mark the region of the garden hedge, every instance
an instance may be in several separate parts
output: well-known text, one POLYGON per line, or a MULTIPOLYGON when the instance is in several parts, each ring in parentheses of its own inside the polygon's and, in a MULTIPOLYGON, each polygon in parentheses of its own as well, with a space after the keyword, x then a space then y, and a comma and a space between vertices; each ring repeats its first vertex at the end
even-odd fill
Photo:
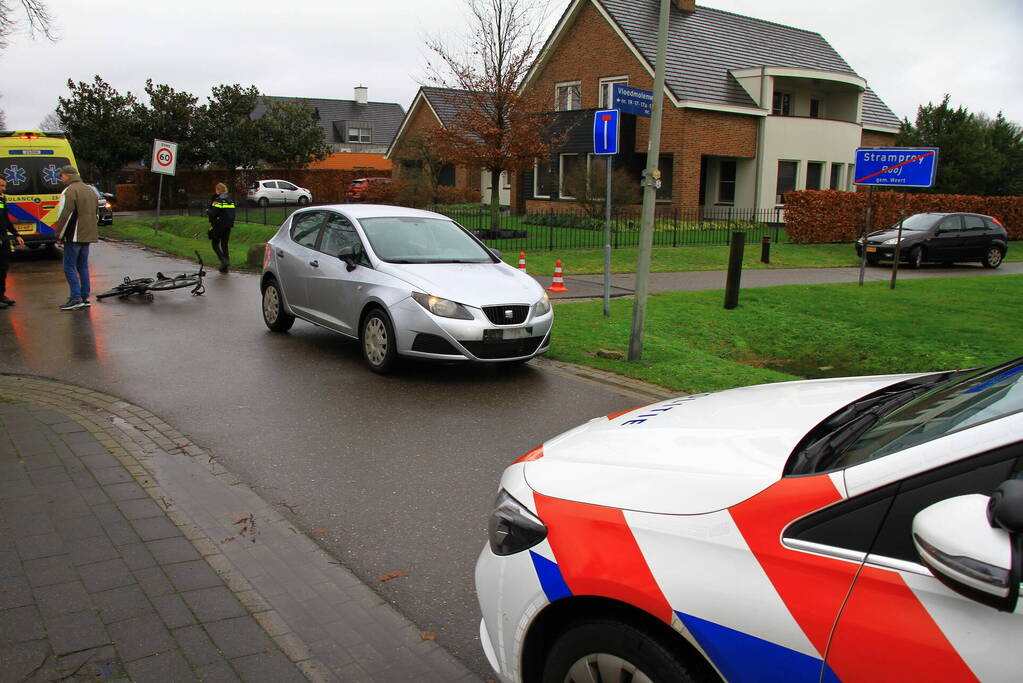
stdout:
MULTIPOLYGON (((865 191, 851 192, 829 190, 788 192, 785 196, 785 226, 790 242, 802 243, 852 242, 863 233, 869 193, 865 191)), ((960 195, 913 193, 907 194, 889 191, 873 191, 872 196, 873 211, 870 231, 886 228, 899 221, 905 195, 906 216, 924 212, 973 212, 993 216, 1005 226, 1011 240, 1023 240, 1023 197, 1015 196, 991 197, 960 195)))

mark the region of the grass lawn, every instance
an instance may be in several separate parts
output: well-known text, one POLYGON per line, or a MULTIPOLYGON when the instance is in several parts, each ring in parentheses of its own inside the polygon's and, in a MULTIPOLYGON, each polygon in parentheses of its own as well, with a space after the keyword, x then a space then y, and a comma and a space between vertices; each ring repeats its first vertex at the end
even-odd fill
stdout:
POLYGON ((591 366, 689 393, 715 390, 748 384, 835 376, 933 370, 989 364, 1023 355, 1023 337, 1020 333, 1019 293, 1023 275, 1005 275, 992 277, 903 280, 893 292, 886 283, 786 286, 743 290, 738 309, 723 309, 723 291, 679 292, 652 295, 648 300, 642 360, 634 362, 596 357, 601 348, 627 354, 632 317, 632 299, 613 299, 610 318, 603 317, 603 302, 557 303, 551 358, 591 366))

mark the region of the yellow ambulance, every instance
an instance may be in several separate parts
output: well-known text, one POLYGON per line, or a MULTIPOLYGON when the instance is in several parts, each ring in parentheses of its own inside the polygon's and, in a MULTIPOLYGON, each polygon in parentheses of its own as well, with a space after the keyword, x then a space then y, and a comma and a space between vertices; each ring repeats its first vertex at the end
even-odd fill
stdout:
POLYGON ((8 213, 13 224, 28 246, 37 247, 41 244, 52 246, 55 240, 55 224, 57 220, 57 206, 64 186, 60 179, 60 168, 65 165, 76 165, 70 145, 64 133, 32 131, 0 131, 0 171, 7 183, 6 193, 8 213))

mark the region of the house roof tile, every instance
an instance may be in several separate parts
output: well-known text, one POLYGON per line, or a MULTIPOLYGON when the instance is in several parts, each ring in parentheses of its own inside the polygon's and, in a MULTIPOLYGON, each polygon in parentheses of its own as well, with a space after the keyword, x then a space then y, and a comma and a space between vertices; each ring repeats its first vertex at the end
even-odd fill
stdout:
MULTIPOLYGON (((698 5, 695 12, 687 13, 673 7, 670 17, 666 71, 666 85, 677 99, 694 101, 715 105, 755 107, 754 101, 731 74, 731 70, 764 66, 823 70, 853 75, 857 74, 820 34, 814 32, 698 5)), ((650 65, 655 65, 659 3, 653 0, 592 0, 600 5, 611 19, 650 65)), ((863 124, 898 128, 899 120, 871 89, 866 88, 863 102, 863 124)))
POLYGON ((369 121, 373 123, 373 138, 372 142, 373 146, 389 145, 400 127, 405 113, 401 106, 394 103, 372 102, 361 104, 353 100, 344 100, 292 97, 263 96, 252 113, 253 118, 258 118, 266 111, 268 101, 304 101, 318 112, 319 124, 324 131, 325 141, 330 142, 342 142, 335 133, 334 123, 345 121, 369 121))

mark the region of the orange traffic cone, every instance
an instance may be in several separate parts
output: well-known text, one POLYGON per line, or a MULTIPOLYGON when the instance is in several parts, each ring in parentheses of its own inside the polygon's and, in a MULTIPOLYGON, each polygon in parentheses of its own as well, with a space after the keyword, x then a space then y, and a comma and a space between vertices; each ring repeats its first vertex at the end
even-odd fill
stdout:
POLYGON ((564 292, 568 291, 564 284, 562 269, 562 264, 559 258, 556 262, 552 283, 552 284, 547 290, 553 292, 564 292))
POLYGON ((518 264, 518 269, 526 271, 526 263, 525 256, 524 252, 520 252, 518 264))

